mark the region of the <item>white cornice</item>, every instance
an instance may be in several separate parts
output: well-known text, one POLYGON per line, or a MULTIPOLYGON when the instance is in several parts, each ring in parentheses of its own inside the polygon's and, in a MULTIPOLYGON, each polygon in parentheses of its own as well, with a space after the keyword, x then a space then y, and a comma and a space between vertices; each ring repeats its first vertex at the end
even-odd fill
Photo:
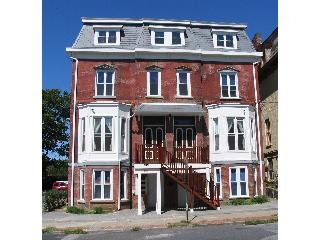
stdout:
POLYGON ((166 29, 181 30, 186 30, 186 27, 178 26, 171 26, 155 25, 149 25, 149 29, 166 29))
POLYGON ((191 50, 181 49, 161 48, 157 49, 141 48, 136 48, 132 50, 127 49, 111 48, 83 48, 85 49, 77 48, 66 48, 66 52, 71 53, 76 52, 81 53, 116 53, 114 54, 123 53, 137 53, 141 52, 146 53, 172 53, 191 54, 212 55, 228 56, 255 57, 259 57, 263 56, 263 52, 248 52, 226 51, 224 52, 220 51, 202 51, 201 49, 191 50))
POLYGON ((208 22, 208 23, 193 21, 184 20, 180 21, 168 20, 162 20, 142 19, 138 20, 122 19, 114 19, 94 18, 82 18, 82 23, 86 24, 87 23, 91 24, 94 23, 101 23, 110 24, 114 23, 141 24, 174 24, 188 26, 217 27, 238 28, 243 29, 247 28, 247 25, 243 24, 229 23, 213 23, 208 22))

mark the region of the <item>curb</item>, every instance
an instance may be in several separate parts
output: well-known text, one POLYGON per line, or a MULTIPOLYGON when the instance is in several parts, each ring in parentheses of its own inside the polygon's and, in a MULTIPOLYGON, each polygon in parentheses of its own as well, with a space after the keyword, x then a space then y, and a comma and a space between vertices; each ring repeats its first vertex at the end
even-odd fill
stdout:
MULTIPOLYGON (((63 230, 68 230, 81 229, 87 232, 112 231, 128 231, 131 230, 132 232, 135 227, 136 231, 148 229, 152 228, 155 229, 165 229, 169 228, 169 224, 179 224, 182 220, 178 221, 170 222, 171 219, 165 219, 156 224, 148 222, 142 222, 135 224, 125 223, 121 226, 117 226, 103 225, 103 223, 94 223, 89 226, 84 224, 77 226, 64 227, 58 228, 60 227, 54 227, 57 230, 53 233, 60 233, 65 231, 63 230)), ((198 219, 194 221, 190 220, 190 225, 178 226, 173 228, 192 227, 211 225, 233 224, 238 223, 244 224, 247 222, 253 221, 252 222, 256 221, 258 222, 249 225, 254 225, 264 223, 268 223, 268 221, 277 222, 278 218, 278 214, 273 213, 271 214, 262 214, 259 216, 248 216, 244 217, 242 216, 226 217, 226 218, 198 219)), ((53 227, 53 226, 46 226, 45 228, 53 227)))

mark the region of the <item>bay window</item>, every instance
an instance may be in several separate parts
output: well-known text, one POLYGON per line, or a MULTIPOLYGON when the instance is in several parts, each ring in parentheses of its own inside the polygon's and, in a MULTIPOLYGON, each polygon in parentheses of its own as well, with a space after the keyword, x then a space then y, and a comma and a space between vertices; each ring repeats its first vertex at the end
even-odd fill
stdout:
POLYGON ((112 117, 94 117, 93 120, 94 129, 93 144, 93 151, 112 151, 112 147, 113 143, 112 139, 113 135, 112 122, 112 117))
POLYGON ((231 150, 245 150, 245 144, 244 125, 244 118, 230 117, 227 118, 228 132, 228 149, 231 150))
POLYGON ((218 118, 214 118, 213 121, 213 129, 214 145, 214 151, 218 151, 219 149, 219 131, 218 118))

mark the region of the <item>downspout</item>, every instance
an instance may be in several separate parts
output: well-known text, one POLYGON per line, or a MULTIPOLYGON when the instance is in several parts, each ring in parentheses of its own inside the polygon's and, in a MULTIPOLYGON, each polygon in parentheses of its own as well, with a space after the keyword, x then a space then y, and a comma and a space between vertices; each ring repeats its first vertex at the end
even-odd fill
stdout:
MULTIPOLYGON (((120 184, 121 178, 121 160, 119 160, 119 166, 118 164, 119 170, 119 176, 118 180, 119 184, 117 185, 119 185, 118 194, 118 210, 122 209, 121 208, 121 204, 120 206, 121 200, 121 194, 120 196, 121 188, 120 184)), ((130 152, 131 148, 131 144, 128 144, 129 145, 128 147, 129 159, 130 163, 132 160, 130 160, 131 156, 130 152)), ((136 114, 134 113, 130 116, 129 116, 128 120, 129 120, 127 124, 129 125, 130 123, 130 119, 136 114)), ((129 139, 129 136, 130 126, 127 126, 127 130, 126 128, 125 131, 128 130, 128 135, 127 135, 129 139)), ((130 175, 130 179, 132 178, 131 174, 128 175, 130 175)), ((121 128, 123 126, 120 126, 120 130, 121 128)), ((122 124, 122 121, 119 122, 122 124)), ((128 191, 127 189, 127 193, 128 195, 128 191)), ((131 172, 131 167, 130 170, 131 172)), ((129 142, 131 143, 131 141, 129 142)))
POLYGON ((76 61, 75 75, 74 84, 74 89, 73 104, 73 108, 72 129, 72 160, 71 167, 72 171, 71 176, 71 206, 74 206, 74 168, 75 160, 74 162, 75 156, 75 128, 76 110, 76 93, 77 89, 78 71, 78 59, 70 56, 70 58, 76 61))
POLYGON ((262 196, 263 194, 263 186, 262 169, 262 158, 261 153, 262 155, 261 144, 260 127, 260 123, 259 106, 258 95, 257 90, 257 86, 255 72, 255 64, 259 62, 256 62, 252 64, 253 68, 254 85, 255 91, 255 105, 257 117, 257 122, 258 138, 259 152, 258 157, 260 168, 260 191, 262 196))

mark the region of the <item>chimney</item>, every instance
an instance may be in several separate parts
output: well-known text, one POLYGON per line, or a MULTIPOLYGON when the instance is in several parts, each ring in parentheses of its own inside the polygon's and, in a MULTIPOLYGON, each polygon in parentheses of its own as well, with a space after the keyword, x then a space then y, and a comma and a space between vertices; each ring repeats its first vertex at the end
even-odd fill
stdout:
POLYGON ((262 43, 261 33, 260 35, 260 33, 256 33, 253 38, 252 41, 253 45, 257 51, 259 50, 262 43))

